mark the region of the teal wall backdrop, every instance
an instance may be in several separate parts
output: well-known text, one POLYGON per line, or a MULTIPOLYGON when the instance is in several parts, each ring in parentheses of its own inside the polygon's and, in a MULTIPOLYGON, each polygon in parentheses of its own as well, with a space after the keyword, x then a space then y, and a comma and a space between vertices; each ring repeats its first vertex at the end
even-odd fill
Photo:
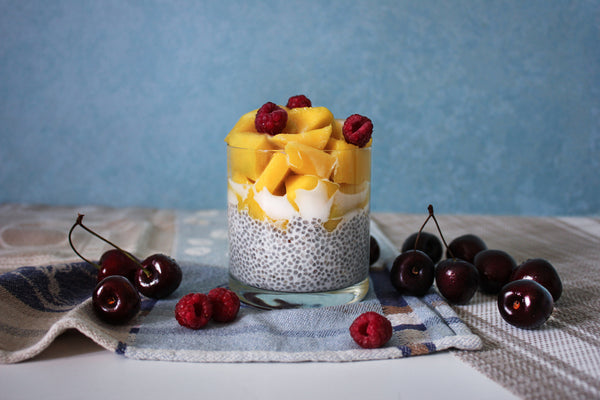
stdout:
POLYGON ((359 112, 374 120, 372 210, 424 213, 431 202, 440 213, 469 213, 539 215, 600 215, 600 3, 596 1, 248 1, 0 0, 0 202, 160 207, 185 209, 225 207, 225 135, 241 115, 269 101, 284 103, 290 95, 303 93, 341 118, 359 112))

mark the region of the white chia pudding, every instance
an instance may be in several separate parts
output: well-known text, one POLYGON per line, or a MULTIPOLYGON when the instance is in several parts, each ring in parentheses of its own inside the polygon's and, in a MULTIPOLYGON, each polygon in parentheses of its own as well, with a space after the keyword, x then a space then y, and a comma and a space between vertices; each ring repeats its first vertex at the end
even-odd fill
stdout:
POLYGON ((239 211, 236 204, 228 204, 230 274, 237 280, 249 286, 267 290, 286 292, 322 292, 346 288, 362 281, 367 277, 369 266, 369 250, 370 236, 368 211, 364 210, 358 211, 347 217, 331 232, 324 228, 321 219, 308 220, 298 217, 291 218, 284 230, 267 221, 259 221, 249 216, 246 210, 239 211))

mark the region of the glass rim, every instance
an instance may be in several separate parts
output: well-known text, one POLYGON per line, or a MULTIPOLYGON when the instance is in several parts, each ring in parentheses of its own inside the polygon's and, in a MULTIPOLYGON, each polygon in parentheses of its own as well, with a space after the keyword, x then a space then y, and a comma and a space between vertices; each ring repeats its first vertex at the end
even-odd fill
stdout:
MULTIPOLYGON (((227 149, 245 150, 254 152, 279 153, 285 153, 285 148, 267 149, 257 149, 245 147, 235 146, 226 143, 227 149)), ((310 148, 328 153, 333 152, 362 152, 371 151, 372 146, 364 147, 360 147, 344 149, 320 149, 306 145, 310 148)))

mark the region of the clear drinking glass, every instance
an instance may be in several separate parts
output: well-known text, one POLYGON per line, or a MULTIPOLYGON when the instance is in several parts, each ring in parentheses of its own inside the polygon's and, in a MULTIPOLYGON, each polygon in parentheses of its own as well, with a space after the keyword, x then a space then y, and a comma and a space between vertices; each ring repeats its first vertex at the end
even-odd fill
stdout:
POLYGON ((285 150, 262 150, 234 147, 227 145, 228 187, 229 284, 243 302, 265 309, 329 306, 357 302, 364 298, 369 288, 369 257, 370 235, 369 224, 371 147, 335 150, 296 151, 291 145, 285 150))

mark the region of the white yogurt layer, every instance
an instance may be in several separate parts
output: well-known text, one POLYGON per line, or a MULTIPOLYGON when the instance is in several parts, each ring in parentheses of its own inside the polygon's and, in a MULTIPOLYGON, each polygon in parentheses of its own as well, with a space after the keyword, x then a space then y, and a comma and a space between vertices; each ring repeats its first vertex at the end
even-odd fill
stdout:
POLYGON ((347 193, 338 189, 331 197, 326 184, 320 180, 316 187, 310 190, 300 189, 295 190, 295 203, 299 209, 295 208, 289 200, 287 194, 280 196, 271 194, 266 187, 256 193, 254 185, 237 183, 229 180, 228 200, 229 204, 237 204, 241 200, 246 200, 251 191, 254 200, 269 218, 276 221, 285 220, 289 221, 298 217, 307 220, 318 219, 326 222, 330 217, 333 206, 336 210, 336 219, 350 212, 364 210, 368 207, 369 189, 369 182, 364 182, 356 193, 347 193))
POLYGON ((316 187, 310 190, 300 189, 296 190, 296 197, 295 201, 298 207, 300 215, 303 219, 310 220, 314 218, 324 221, 328 219, 333 201, 334 195, 330 199, 325 183, 319 181, 316 187))
POLYGON ((299 215, 298 213, 290 203, 287 198, 287 195, 281 196, 276 196, 272 194, 264 187, 262 190, 254 194, 254 199, 267 216, 275 220, 281 220, 283 219, 288 220, 299 215))
POLYGON ((238 204, 238 196, 244 199, 248 196, 249 191, 253 185, 247 184, 237 183, 230 179, 228 181, 229 185, 228 192, 228 202, 232 204, 238 204))
POLYGON ((362 209, 368 204, 369 196, 370 182, 365 182, 360 185, 360 190, 355 193, 345 193, 341 190, 339 190, 334 194, 333 199, 333 205, 339 210, 341 210, 345 213, 351 210, 362 209))

